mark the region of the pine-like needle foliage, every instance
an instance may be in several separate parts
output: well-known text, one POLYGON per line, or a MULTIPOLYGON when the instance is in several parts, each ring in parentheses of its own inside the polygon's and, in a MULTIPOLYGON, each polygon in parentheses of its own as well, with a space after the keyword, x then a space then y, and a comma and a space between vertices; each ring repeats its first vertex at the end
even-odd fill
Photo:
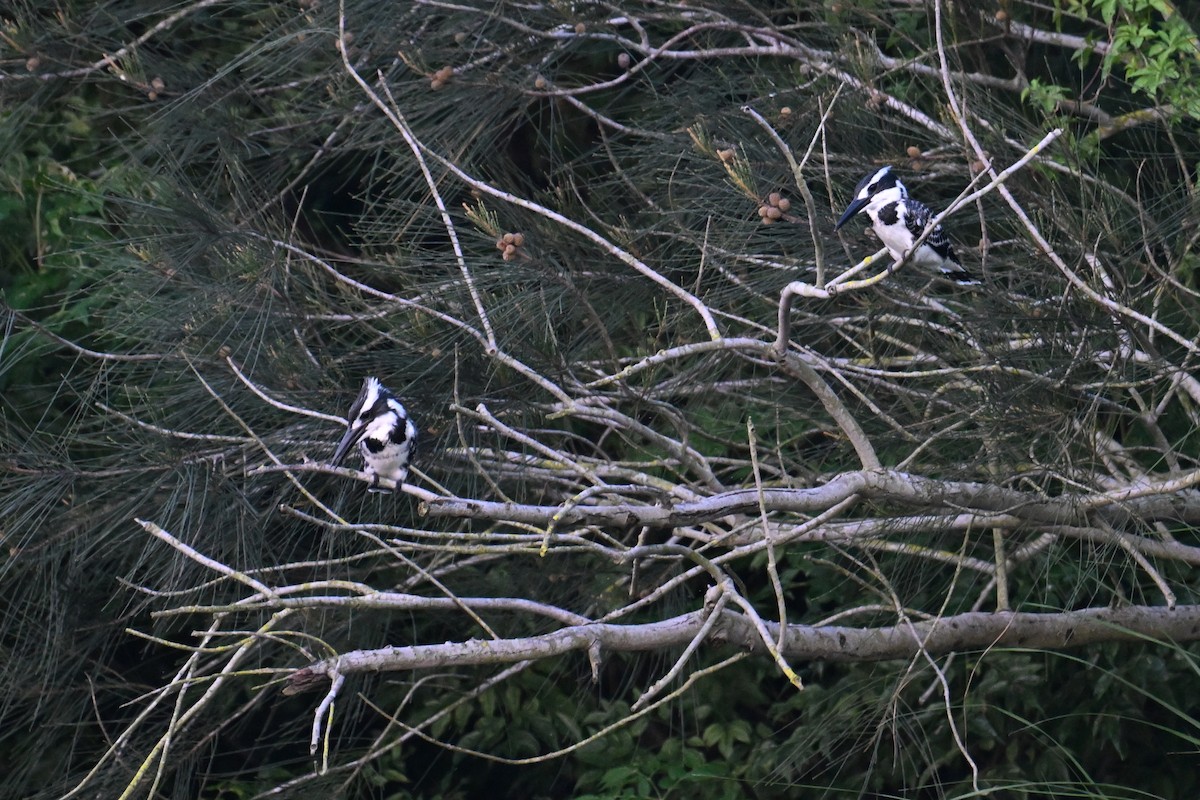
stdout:
MULTIPOLYGON (((0 367, 1 717, 0 770, 17 796, 166 797, 482 796, 500 779, 525 796, 797 796, 797 790, 940 798, 974 786, 1121 798, 1174 774, 1167 757, 1137 762, 1148 783, 1123 783, 1108 764, 1133 741, 1121 722, 1145 719, 1164 754, 1198 731, 1168 687, 1195 651, 1098 649, 1090 667, 1067 656, 951 656, 863 666, 793 663, 809 688, 796 693, 771 657, 745 660, 567 759, 517 770, 467 756, 525 759, 569 746, 613 723, 676 662, 679 643, 651 656, 593 652, 595 678, 580 654, 514 668, 462 665, 350 677, 309 749, 320 694, 280 694, 295 670, 336 655, 400 645, 530 637, 584 621, 651 622, 698 609, 716 579, 766 620, 880 627, 981 610, 1047 611, 1196 602, 1192 530, 1200 505, 1188 488, 1136 491, 1062 519, 1033 512, 1193 475, 1197 432, 1194 124, 1185 114, 1099 136, 1092 117, 1040 112, 1027 78, 1072 76, 1088 88, 1090 107, 1116 117, 1145 99, 1112 73, 1069 61, 1071 40, 1037 7, 1022 9, 1038 37, 969 10, 933 12, 907 4, 731 3, 255 2, 117 3, 18 3, 0 16, 1 258, 19 268, 5 279, 0 367), (1056 126, 1065 130, 1029 163, 943 221, 981 287, 959 289, 908 265, 871 287, 797 299, 788 316, 788 356, 774 353, 780 291, 793 280, 820 288, 879 247, 860 223, 832 230, 861 175, 891 163, 913 195, 938 211, 1025 155, 1056 126), (325 467, 359 384, 374 374, 403 400, 421 427, 415 493, 367 494, 363 482, 325 467), (669 509, 747 488, 809 490, 874 467, 868 453, 917 494, 864 488, 837 507, 784 511, 749 506, 662 526, 627 517, 562 523, 575 508, 669 509), (1094 697, 1047 696, 1043 687, 1089 670, 1102 679, 1094 697), (510 515, 446 515, 436 496, 507 505, 510 515), (516 507, 557 507, 566 516, 527 521, 516 507), (510 598, 507 607, 448 598, 510 598)), ((708 643, 682 675, 733 653, 708 643)))

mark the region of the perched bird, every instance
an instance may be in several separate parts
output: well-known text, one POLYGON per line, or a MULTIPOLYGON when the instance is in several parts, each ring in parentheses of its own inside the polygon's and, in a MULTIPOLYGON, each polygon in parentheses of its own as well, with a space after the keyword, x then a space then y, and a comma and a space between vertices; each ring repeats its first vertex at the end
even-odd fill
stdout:
MULTIPOLYGON (((921 234, 934 215, 926 205, 909 197, 907 190, 887 165, 861 179, 855 190, 854 198, 836 224, 835 230, 840 229, 854 216, 865 211, 872 220, 873 229, 895 260, 902 258, 921 234)), ((944 230, 938 224, 910 258, 911 263, 939 270, 944 276, 962 285, 977 284, 977 280, 962 267, 944 230)))
POLYGON ((409 463, 416 444, 417 429, 401 402, 374 377, 368 377, 350 410, 348 426, 331 459, 331 463, 335 466, 341 462, 356 442, 364 460, 364 469, 372 478, 371 492, 384 492, 389 491, 378 487, 379 478, 393 479, 398 487, 407 477, 409 463))

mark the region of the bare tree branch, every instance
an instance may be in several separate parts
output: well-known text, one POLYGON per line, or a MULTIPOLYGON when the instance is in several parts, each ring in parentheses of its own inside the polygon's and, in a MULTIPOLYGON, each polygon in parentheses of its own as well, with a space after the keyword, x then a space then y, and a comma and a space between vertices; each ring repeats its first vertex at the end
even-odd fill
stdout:
MULTIPOLYGON (((1102 641, 1145 641, 1184 642, 1200 640, 1200 606, 1154 607, 1133 606, 1122 608, 1092 608, 1060 613, 976 612, 881 628, 813 627, 790 623, 780 653, 791 660, 864 661, 907 659, 923 651, 933 655, 986 648, 1060 648, 1081 646, 1102 641)), ((593 624, 562 629, 542 636, 496 641, 471 641, 430 645, 396 646, 378 650, 348 653, 304 667, 288 679, 293 691, 305 690, 321 677, 474 664, 500 664, 552 657, 598 645, 604 650, 616 652, 646 651, 688 645, 706 625, 710 613, 700 610, 656 622, 637 625, 593 624)), ((766 654, 766 646, 748 616, 725 610, 713 630, 713 639, 766 654)), ((768 631, 775 635, 778 623, 766 622, 768 631)))

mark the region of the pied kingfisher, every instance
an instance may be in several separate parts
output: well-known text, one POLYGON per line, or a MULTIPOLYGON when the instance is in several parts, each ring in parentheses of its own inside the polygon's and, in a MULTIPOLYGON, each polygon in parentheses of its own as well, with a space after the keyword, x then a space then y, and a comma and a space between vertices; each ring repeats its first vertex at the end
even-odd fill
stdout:
POLYGON ((341 462, 356 442, 364 461, 365 472, 372 477, 371 493, 389 491, 378 487, 379 478, 394 480, 398 488, 408 475, 408 466, 416 443, 417 429, 401 402, 374 377, 367 377, 364 382, 359 394, 350 410, 347 428, 330 461, 335 466, 341 462))
MULTIPOLYGON (((872 220, 873 229, 895 260, 900 260, 924 230, 934 215, 926 205, 909 197, 906 187, 892 174, 891 166, 885 166, 861 179, 855 190, 854 198, 836 224, 835 230, 841 229, 853 216, 865 211, 872 220)), ((921 266, 938 269, 944 276, 962 285, 978 284, 977 280, 962 267, 945 232, 939 223, 911 257, 910 261, 921 266)))

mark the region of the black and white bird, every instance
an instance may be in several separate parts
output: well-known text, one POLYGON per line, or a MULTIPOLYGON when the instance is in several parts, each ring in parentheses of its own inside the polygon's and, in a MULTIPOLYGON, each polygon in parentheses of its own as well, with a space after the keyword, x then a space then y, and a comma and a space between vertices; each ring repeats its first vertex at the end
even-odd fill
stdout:
MULTIPOLYGON (((934 215, 926 205, 909 197, 907 190, 888 165, 863 178, 856 187, 854 197, 836 224, 835 230, 842 228, 855 215, 866 212, 872 221, 873 229, 895 260, 900 260, 912 247, 934 215)), ((962 265, 955 253, 948 237, 940 224, 933 228, 929 235, 910 257, 911 262, 920 266, 939 270, 945 277, 963 286, 980 283, 962 265)))
POLYGON ((385 492, 389 490, 378 487, 379 478, 392 479, 398 487, 407 476, 417 437, 417 429, 402 403, 374 377, 367 377, 356 400, 350 409, 347 429, 332 456, 331 463, 335 466, 341 463, 353 445, 357 444, 364 461, 364 471, 373 478, 370 492, 385 492))

